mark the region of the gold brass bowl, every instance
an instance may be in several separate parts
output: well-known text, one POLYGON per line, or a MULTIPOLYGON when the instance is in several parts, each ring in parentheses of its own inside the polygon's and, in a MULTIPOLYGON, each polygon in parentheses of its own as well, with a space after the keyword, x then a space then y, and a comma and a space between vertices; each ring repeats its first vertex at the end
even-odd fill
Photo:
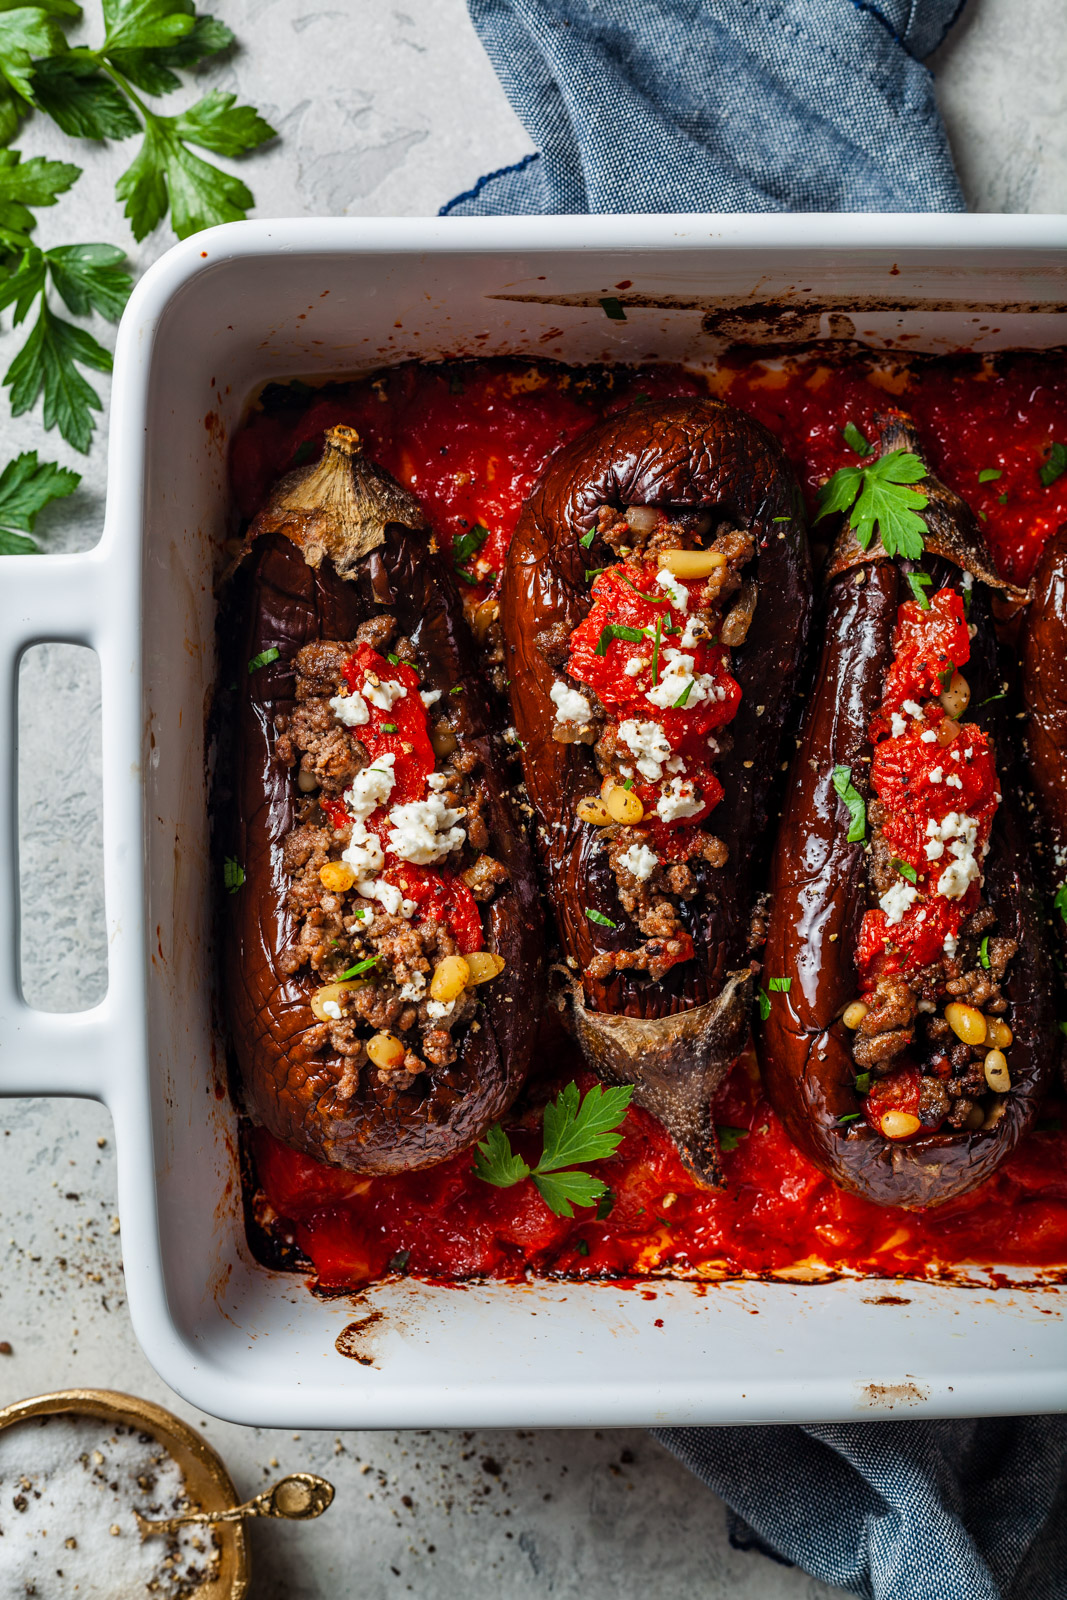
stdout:
MULTIPOLYGON (((38 1416, 60 1413, 89 1415, 113 1424, 119 1423, 150 1433, 179 1464, 190 1500, 203 1512, 228 1512, 240 1502, 230 1475, 218 1454, 193 1428, 165 1409, 146 1400, 118 1392, 96 1389, 70 1389, 22 1400, 0 1410, 0 1430, 38 1416)), ((248 1548, 242 1521, 216 1523, 215 1530, 220 1556, 218 1575, 197 1588, 194 1600, 243 1600, 248 1592, 250 1573, 248 1548)))

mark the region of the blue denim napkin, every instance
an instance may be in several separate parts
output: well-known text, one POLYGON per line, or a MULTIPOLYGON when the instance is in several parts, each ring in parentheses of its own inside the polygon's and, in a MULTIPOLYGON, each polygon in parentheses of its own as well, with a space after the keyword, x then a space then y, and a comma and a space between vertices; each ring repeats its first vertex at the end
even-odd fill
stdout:
POLYGON ((938 46, 966 0, 526 0, 468 0, 471 18, 510 101, 536 149, 516 165, 488 174, 440 209, 442 215, 871 210, 960 211, 965 206, 924 59, 938 46))

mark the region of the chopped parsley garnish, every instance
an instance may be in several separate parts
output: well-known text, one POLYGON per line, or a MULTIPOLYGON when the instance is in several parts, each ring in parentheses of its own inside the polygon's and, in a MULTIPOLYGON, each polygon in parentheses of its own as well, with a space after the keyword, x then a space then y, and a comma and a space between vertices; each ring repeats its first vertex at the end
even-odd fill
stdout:
POLYGON ((604 572, 609 570, 608 566, 593 569, 585 568, 585 581, 588 583, 592 579, 604 572))
POLYGON ((230 894, 236 893, 245 882, 245 873, 243 867, 237 862, 236 858, 228 856, 224 859, 223 872, 223 880, 224 886, 230 894))
POLYGON ((870 443, 855 425, 849 420, 842 429, 842 434, 847 445, 859 456, 865 457, 871 454, 873 447, 870 443))
POLYGON ((791 988, 791 978, 781 977, 770 977, 767 982, 767 989, 760 987, 757 991, 757 1001, 761 1021, 766 1022, 770 1016, 772 1003, 770 995, 774 993, 788 993, 791 988))
POLYGON ((861 1113, 847 1113, 838 1117, 837 1121, 838 1125, 847 1125, 859 1119, 861 1113))
POLYGON ((905 861, 898 858, 893 858, 890 863, 891 867, 896 869, 900 874, 904 878, 914 886, 917 882, 917 873, 915 868, 905 861))
POLYGON ((841 765, 834 768, 832 776, 833 787, 847 808, 851 819, 846 838, 849 843, 863 842, 865 838, 866 818, 865 802, 852 783, 851 767, 841 765))
POLYGON ((786 523, 795 520, 790 516, 776 516, 772 519, 772 523, 786 523))
POLYGON ((621 321, 627 320, 625 312, 618 297, 600 297, 599 302, 605 314, 610 320, 621 321))
MULTIPOLYGON (((361 907, 354 914, 362 921, 368 921, 372 920, 373 914, 369 907, 361 907)), ((330 942, 336 944, 338 940, 333 940, 330 942)))
POLYGON ((622 787, 627 790, 632 790, 634 786, 634 782, 633 778, 626 778, 623 782, 622 787))
POLYGON ((907 572, 906 577, 913 596, 921 609, 926 610, 931 608, 926 591, 932 584, 932 577, 925 573, 907 572))
POLYGON ((590 1253, 590 1248, 588 1243, 583 1237, 577 1241, 575 1248, 578 1255, 582 1257, 588 1257, 590 1253))
POLYGON ((341 974, 341 981, 348 981, 375 967, 380 957, 374 956, 360 961, 341 974))
POLYGON ((278 659, 281 652, 275 647, 270 647, 251 658, 248 663, 247 670, 249 675, 278 659))
POLYGON ((749 1137, 751 1130, 727 1125, 718 1125, 715 1130, 720 1148, 725 1154, 735 1151, 743 1139, 749 1137))
POLYGON ((644 639, 643 630, 623 625, 615 624, 608 624, 603 629, 595 649, 596 656, 605 656, 609 645, 613 640, 622 640, 639 643, 644 639))
POLYGON ((597 530, 594 528, 589 530, 579 538, 579 542, 582 547, 588 549, 591 545, 596 535, 597 530))
POLYGON ((1005 493, 998 496, 998 504, 1005 505, 1008 503, 1008 494, 1005 493))
POLYGON ((1005 698, 1008 692, 1007 686, 997 693, 989 696, 978 703, 982 706, 998 701, 1005 698))
POLYGON ((586 907, 585 914, 588 920, 597 925, 614 929, 617 928, 617 924, 598 910, 586 907))
POLYGON ((896 450, 874 460, 867 466, 841 468, 822 486, 817 500, 815 522, 832 513, 849 511, 849 525, 862 549, 868 549, 877 530, 886 554, 916 559, 923 554, 926 525, 916 513, 928 504, 928 496, 909 486, 927 477, 927 469, 919 457, 911 452, 896 450))
POLYGON ((854 1087, 857 1094, 867 1094, 870 1088, 871 1076, 870 1070, 856 1074, 854 1082, 854 1087))
POLYGON ((489 537, 489 529, 477 522, 473 527, 453 539, 452 550, 454 569, 463 580, 471 584, 476 584, 479 580, 466 565, 489 537))
POLYGON ((453 687, 449 692, 452 695, 457 695, 464 692, 464 685, 460 684, 453 687))
POLYGON ((792 978, 786 977, 772 977, 768 979, 767 987, 769 991, 773 993, 778 992, 788 993, 791 989, 792 978))
POLYGON ((1053 899, 1053 907, 1059 914, 1062 920, 1067 924, 1067 883, 1059 887, 1053 899))
POLYGON ((668 597, 660 595, 651 595, 637 589, 635 584, 628 578, 623 579, 633 591, 640 598, 651 604, 667 606, 671 603, 668 597))
POLYGON ((957 670, 954 664, 950 662, 948 666, 936 674, 938 681, 941 685, 943 691, 947 691, 949 688, 957 670))
POLYGON ((634 1091, 628 1086, 604 1088, 596 1084, 581 1098, 577 1084, 571 1082, 543 1110, 543 1146, 540 1160, 532 1167, 513 1151, 507 1135, 497 1123, 476 1147, 473 1170, 478 1179, 505 1189, 530 1177, 547 1205, 557 1216, 573 1217, 575 1205, 601 1207, 611 1193, 601 1179, 581 1170, 569 1170, 574 1163, 597 1161, 613 1155, 622 1138, 620 1128, 634 1091))
POLYGON ((988 970, 991 965, 989 954, 989 935, 985 935, 981 941, 979 954, 982 967, 988 970))
POLYGON ((655 627, 652 662, 652 686, 658 685, 659 679, 659 657, 661 641, 662 619, 658 617, 655 627))
POLYGON ((394 723, 381 723, 380 731, 388 733, 398 733, 398 725, 394 723))
POLYGON ((597 1220, 605 1220, 612 1214, 616 1201, 616 1196, 610 1189, 606 1188, 597 1205, 595 1213, 597 1220))
POLYGON ((676 709, 685 707, 695 683, 695 679, 691 679, 685 687, 677 699, 673 704, 676 709))
POLYGON ((980 471, 978 477, 978 483, 983 483, 998 480, 1003 476, 1003 470, 994 468, 985 468, 980 471))
POLYGON ((757 1000, 760 1018, 761 1022, 766 1022, 769 1018, 771 1011, 771 1002, 770 997, 764 988, 760 987, 757 991, 757 1000))
POLYGON ((1051 446, 1049 456, 1039 470, 1040 480, 1043 486, 1049 487, 1062 476, 1067 469, 1067 446, 1059 442, 1054 442, 1051 446))
POLYGON ((400 665, 400 657, 394 653, 389 653, 386 658, 392 665, 400 665))

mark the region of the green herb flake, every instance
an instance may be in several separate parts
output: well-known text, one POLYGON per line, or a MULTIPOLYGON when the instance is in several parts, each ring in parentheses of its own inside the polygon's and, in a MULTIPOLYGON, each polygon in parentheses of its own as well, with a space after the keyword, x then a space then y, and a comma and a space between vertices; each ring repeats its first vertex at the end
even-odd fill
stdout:
POLYGON ((593 569, 585 568, 585 582, 588 583, 593 579, 602 573, 611 569, 607 566, 597 568, 593 569))
POLYGON ((390 722, 391 723, 382 723, 380 726, 380 731, 382 732, 394 734, 398 733, 398 725, 390 722))
POLYGON ((617 297, 608 296, 599 298, 599 303, 607 317, 614 321, 624 321, 628 319, 621 303, 617 297))
POLYGON ((832 780, 834 789, 847 808, 850 816, 850 824, 846 837, 848 843, 860 843, 865 841, 866 819, 865 802, 852 783, 851 767, 845 766, 838 766, 833 769, 832 780))
POLYGON ((861 457, 865 457, 871 454, 873 446, 850 420, 842 429, 842 434, 846 443, 853 452, 861 457))
POLYGON ((616 624, 608 624, 603 629, 595 649, 595 654, 599 656, 605 656, 610 643, 616 640, 623 640, 629 642, 641 642, 645 636, 642 630, 627 626, 616 624))
POLYGON ((673 708, 677 709, 684 708, 689 698, 695 683, 695 679, 691 679, 673 704, 673 708))
POLYGON ((400 665, 400 657, 394 653, 389 653, 386 658, 389 662, 395 666, 400 665))
POLYGON ((985 935, 981 940, 979 956, 982 967, 987 970, 990 969, 991 964, 989 954, 989 935, 985 935))
POLYGON ((916 869, 907 862, 899 858, 892 858, 890 866, 898 871, 903 878, 913 885, 917 884, 917 874, 916 869))
POLYGON ((611 1214, 615 1207, 616 1197, 613 1191, 606 1188, 597 1205, 595 1213, 597 1220, 606 1220, 611 1214))
POLYGON ((847 1113, 838 1117, 837 1122, 838 1126, 845 1126, 860 1119, 860 1113, 847 1113))
MULTIPOLYGON (((472 556, 479 550, 489 537, 489 529, 480 523, 476 523, 469 530, 454 537, 452 544, 453 563, 457 571, 467 564, 472 556)), ((467 581, 477 581, 468 577, 467 581)), ((467 573, 461 573, 465 578, 467 573)))
POLYGON ((236 893, 245 882, 245 873, 243 868, 234 857, 228 856, 224 859, 223 870, 223 882, 224 886, 230 894, 236 893))
POLYGON ((926 592, 932 584, 932 577, 926 573, 907 572, 906 577, 914 599, 923 610, 931 609, 930 601, 926 592))
POLYGON ((1067 883, 1059 887, 1053 898, 1053 909, 1058 912, 1062 920, 1067 924, 1067 883))
POLYGON ((348 981, 375 967, 380 957, 374 956, 360 961, 342 973, 340 981, 348 981))
POLYGON ((979 484, 999 480, 1003 475, 1003 470, 994 468, 986 468, 979 471, 978 480, 979 484))
POLYGON ((911 452, 895 450, 872 461, 867 466, 841 468, 823 485, 818 496, 814 521, 836 512, 849 512, 849 525, 862 549, 868 549, 876 532, 887 555, 917 559, 923 554, 926 525, 917 513, 928 504, 928 495, 910 486, 927 477, 927 469, 919 457, 911 452))
POLYGON ((590 1247, 587 1241, 583 1237, 577 1241, 575 1248, 578 1255, 584 1258, 589 1256, 590 1252, 590 1247))
POLYGON ((776 516, 771 519, 773 524, 787 523, 792 522, 794 519, 790 516, 776 516))
POLYGON ((736 1150, 742 1141, 750 1136, 750 1130, 738 1127, 723 1125, 718 1125, 715 1130, 720 1148, 724 1153, 730 1153, 736 1150))
POLYGON ((770 996, 764 988, 760 987, 757 991, 757 1002, 761 1021, 766 1023, 771 1013, 771 1003, 770 996))
POLYGON ((586 549, 590 548, 593 541, 596 536, 596 529, 594 528, 589 530, 579 538, 579 544, 586 549))
POLYGON ((652 684, 655 688, 659 681, 659 659, 661 642, 662 618, 657 618, 655 627, 652 662, 652 684))
POLYGON ((857 1094, 864 1095, 869 1092, 871 1080, 871 1074, 869 1070, 856 1074, 854 1081, 854 1087, 857 1094))
POLYGON ((464 693, 464 685, 460 684, 453 687, 449 692, 452 696, 464 693))
POLYGON ((768 979, 767 986, 768 990, 772 993, 780 992, 787 993, 791 990, 792 979, 788 977, 772 977, 768 979))
POLYGON ((1061 477, 1067 469, 1067 446, 1059 442, 1053 442, 1048 457, 1044 463, 1039 469, 1039 478, 1044 487, 1049 487, 1061 477))
POLYGON ((251 658, 246 666, 249 675, 280 658, 280 651, 275 647, 270 647, 251 658))
POLYGON ((997 497, 998 503, 1002 506, 1008 504, 1008 494, 1004 493, 997 497))
POLYGON ((586 907, 585 914, 588 920, 597 925, 613 929, 617 928, 617 924, 598 910, 586 907))

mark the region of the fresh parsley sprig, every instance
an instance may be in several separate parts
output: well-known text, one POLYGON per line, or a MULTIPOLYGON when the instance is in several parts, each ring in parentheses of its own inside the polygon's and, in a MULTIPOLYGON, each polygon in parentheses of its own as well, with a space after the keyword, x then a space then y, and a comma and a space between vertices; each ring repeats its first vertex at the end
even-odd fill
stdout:
POLYGON ((36 453, 30 450, 9 461, 0 474, 0 555, 33 553, 37 548, 36 541, 27 535, 32 533, 37 515, 52 501, 69 496, 81 481, 78 474, 53 462, 38 462, 36 453))
POLYGON ((541 1157, 533 1168, 515 1152, 501 1125, 494 1125, 475 1149, 474 1175, 493 1186, 508 1188, 529 1177, 551 1210, 560 1217, 574 1217, 573 1206, 591 1207, 609 1193, 606 1183, 585 1171, 571 1170, 575 1163, 601 1160, 613 1154, 622 1138, 620 1128, 633 1093, 631 1086, 604 1088, 596 1084, 581 1098, 576 1083, 570 1083, 545 1107, 543 1121, 543 1145, 541 1157))
POLYGON ((909 486, 927 477, 927 469, 919 457, 911 452, 895 450, 864 465, 839 469, 821 488, 816 504, 815 523, 835 512, 849 512, 849 525, 862 549, 868 549, 876 531, 888 555, 916 559, 923 554, 926 525, 917 513, 928 504, 928 495, 909 486))
POLYGON ((832 780, 834 789, 849 811, 850 824, 846 837, 848 843, 865 842, 866 814, 865 802, 853 784, 851 768, 842 764, 833 769, 832 780))

